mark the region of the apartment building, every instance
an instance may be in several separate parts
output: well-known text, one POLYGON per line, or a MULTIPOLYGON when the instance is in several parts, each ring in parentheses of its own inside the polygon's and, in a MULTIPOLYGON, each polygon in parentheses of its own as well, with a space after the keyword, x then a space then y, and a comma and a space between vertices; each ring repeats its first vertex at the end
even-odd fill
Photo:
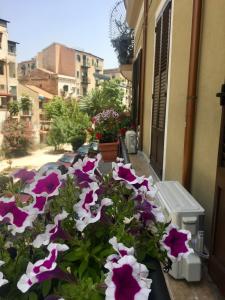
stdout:
POLYGON ((111 79, 119 79, 121 80, 120 85, 123 89, 124 94, 123 103, 127 108, 130 108, 131 104, 132 90, 132 83, 124 77, 121 73, 119 68, 114 68, 112 69, 105 69, 104 71, 104 75, 108 77, 109 81, 111 79))
POLYGON ((95 75, 103 73, 103 59, 90 53, 71 48, 58 43, 53 43, 38 53, 35 59, 28 61, 21 62, 18 66, 18 71, 19 81, 23 84, 30 84, 38 87, 50 93, 67 98, 72 97, 76 97, 78 98, 85 95, 93 89, 96 85, 98 80, 95 75))
MULTIPOLYGON (((17 70, 16 55, 16 48, 18 43, 10 40, 9 41, 7 25, 10 21, 0 19, 0 131, 3 121, 8 117, 7 104, 11 99, 17 100, 17 85, 18 87, 17 75, 16 68, 17 70)), ((0 135, 0 141, 1 139, 1 133, 0 135)))
POLYGON ((212 1, 208 0, 183 0, 179 1, 167 0, 157 0, 153 1, 145 0, 125 0, 127 22, 134 31, 133 92, 133 110, 136 114, 135 119, 140 128, 140 145, 144 155, 161 180, 176 180, 182 183, 205 209, 205 243, 210 251, 209 266, 209 272, 225 297, 225 241, 224 237, 225 193, 225 88, 224 80, 225 76, 225 20, 224 16, 225 6, 225 0, 212 1))

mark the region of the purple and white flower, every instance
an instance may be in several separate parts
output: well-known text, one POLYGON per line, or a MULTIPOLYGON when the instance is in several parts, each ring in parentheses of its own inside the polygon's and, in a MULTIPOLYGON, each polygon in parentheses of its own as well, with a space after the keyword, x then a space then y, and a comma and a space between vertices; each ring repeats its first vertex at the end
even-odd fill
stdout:
POLYGON ((103 110, 101 113, 97 114, 94 118, 94 122, 95 124, 99 124, 108 120, 109 119, 115 119, 115 120, 119 118, 119 114, 115 111, 112 109, 106 109, 108 110, 103 110))
POLYGON ((152 202, 148 200, 143 200, 142 202, 137 204, 136 208, 135 208, 137 213, 139 216, 139 220, 140 220, 146 225, 150 224, 152 222, 159 222, 161 223, 165 221, 165 218, 160 208, 158 207, 152 202))
MULTIPOLYGON (((89 211, 84 214, 82 211, 82 216, 76 220, 76 226, 78 230, 82 232, 88 224, 94 223, 100 220, 102 212, 102 208, 105 206, 109 206, 113 204, 112 200, 108 198, 105 198, 101 200, 101 204, 99 205, 95 205, 95 207, 89 207, 89 211)), ((79 217, 79 209, 76 208, 75 211, 79 217)))
POLYGON ((39 283, 52 278, 60 278, 63 276, 64 272, 63 272, 58 268, 57 267, 57 263, 56 263, 59 250, 60 251, 66 251, 70 248, 67 245, 63 244, 57 244, 51 243, 48 247, 49 255, 45 258, 41 260, 39 260, 35 263, 33 264, 30 262, 28 263, 26 273, 22 275, 20 279, 17 284, 18 289, 22 291, 23 293, 27 292, 30 288, 32 286, 36 283, 39 283))
MULTIPOLYGON (((4 276, 2 272, 0 272, 0 287, 8 283, 8 280, 4 279, 4 276)), ((5 262, 0 260, 0 265, 1 267, 4 263, 5 265, 5 262)))
POLYGON ((153 184, 153 180, 151 176, 149 178, 143 177, 139 177, 139 182, 134 184, 133 185, 134 190, 138 193, 144 193, 151 197, 152 198, 154 197, 157 191, 156 187, 153 184))
POLYGON ((82 191, 82 195, 81 193, 80 198, 81 199, 78 203, 74 205, 74 209, 78 215, 80 217, 81 217, 90 211, 90 206, 94 206, 96 203, 96 202, 98 199, 97 190, 98 192, 99 187, 97 183, 93 182, 94 183, 90 183, 88 188, 84 188, 82 191))
POLYGON ((122 257, 126 255, 134 255, 134 249, 133 247, 129 248, 124 245, 123 243, 119 243, 118 244, 117 239, 118 238, 114 237, 110 239, 109 242, 113 247, 114 250, 122 257))
POLYGON ((59 189, 62 184, 62 182, 64 178, 60 171, 58 170, 49 170, 46 175, 42 176, 36 175, 33 182, 29 185, 31 186, 25 188, 23 192, 30 194, 34 197, 38 196, 41 197, 50 197, 55 196, 59 194, 59 189))
POLYGON ((136 176, 135 171, 131 168, 131 164, 115 163, 113 161, 112 165, 113 169, 113 177, 115 180, 122 181, 129 184, 129 185, 133 185, 139 183, 140 183, 140 177, 136 176))
POLYGON ((36 175, 36 171, 34 170, 29 171, 25 168, 21 168, 23 169, 20 169, 12 173, 11 175, 14 179, 18 179, 22 181, 24 183, 29 183, 33 182, 34 178, 36 175))
POLYGON ((161 244, 164 249, 166 249, 168 257, 172 260, 179 260, 183 257, 187 256, 194 251, 193 250, 193 249, 189 247, 189 244, 188 244, 191 239, 191 234, 189 231, 183 230, 179 230, 175 225, 171 224, 167 227, 166 233, 163 237, 161 241, 161 244))
POLYGON ((94 174, 94 172, 98 166, 99 162, 101 159, 101 154, 97 154, 96 158, 90 158, 86 156, 83 160, 79 159, 73 166, 73 167, 69 169, 69 172, 73 172, 72 173, 76 170, 79 170, 83 172, 83 173, 90 174, 94 174))
POLYGON ((32 208, 37 210, 39 214, 40 214, 45 212, 45 208, 47 200, 48 200, 47 197, 41 196, 36 196, 34 201, 31 205, 32 208))
POLYGON ((151 280, 147 278, 148 276, 148 271, 145 265, 138 263, 134 256, 130 255, 125 255, 116 262, 106 262, 105 266, 109 271, 105 280, 107 287, 105 300, 147 300, 150 292, 151 280))
POLYGON ((134 249, 133 247, 129 248, 127 247, 122 243, 118 243, 116 237, 114 237, 110 239, 109 242, 113 247, 113 249, 119 254, 113 254, 108 256, 107 261, 108 262, 116 262, 122 257, 126 255, 134 255, 134 249))
POLYGON ((61 226, 61 221, 68 217, 68 213, 65 211, 62 212, 62 213, 55 216, 54 220, 54 224, 48 224, 44 233, 37 236, 33 242, 33 246, 36 248, 38 248, 42 245, 47 245, 51 242, 52 242, 57 238, 61 238, 66 239, 66 232, 65 234, 61 226))
POLYGON ((8 229, 11 230, 13 235, 24 232, 25 228, 32 226, 32 222, 36 219, 36 215, 35 213, 31 211, 29 212, 24 209, 17 207, 16 201, 14 197, 10 198, 9 198, 4 197, 0 198, 0 221, 3 221, 9 223, 8 229))

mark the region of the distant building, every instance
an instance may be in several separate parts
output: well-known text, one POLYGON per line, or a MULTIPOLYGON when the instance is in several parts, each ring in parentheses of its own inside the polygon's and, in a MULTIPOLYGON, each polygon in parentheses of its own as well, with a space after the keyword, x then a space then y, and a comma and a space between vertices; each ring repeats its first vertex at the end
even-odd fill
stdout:
POLYGON ((7 118, 8 114, 7 107, 7 103, 12 99, 17 100, 17 89, 18 85, 17 76, 16 49, 18 43, 13 41, 9 41, 8 35, 7 24, 10 22, 5 20, 0 19, 0 145, 1 143, 1 129, 3 121, 7 118))
POLYGON ((120 79, 121 81, 121 85, 123 88, 124 93, 123 104, 128 108, 130 108, 131 103, 132 91, 132 86, 131 82, 126 79, 121 73, 118 67, 113 69, 105 69, 104 71, 104 75, 110 79, 120 79))
POLYGON ((29 61, 25 61, 18 64, 18 73, 19 81, 24 84, 30 84, 39 87, 44 90, 55 95, 62 96, 66 98, 73 97, 79 97, 85 95, 96 86, 98 79, 96 79, 95 74, 103 74, 103 59, 90 53, 67 47, 67 46, 57 43, 53 43, 37 54, 36 58, 29 61))
POLYGON ((31 102, 31 109, 29 113, 25 112, 25 115, 22 111, 19 116, 20 119, 25 120, 31 122, 33 128, 34 134, 34 144, 36 145, 40 143, 46 142, 46 138, 51 122, 46 116, 44 109, 43 111, 44 104, 51 100, 55 96, 52 94, 47 92, 36 86, 30 85, 23 85, 19 83, 18 86, 18 93, 20 97, 24 96, 28 96, 30 98, 31 102))

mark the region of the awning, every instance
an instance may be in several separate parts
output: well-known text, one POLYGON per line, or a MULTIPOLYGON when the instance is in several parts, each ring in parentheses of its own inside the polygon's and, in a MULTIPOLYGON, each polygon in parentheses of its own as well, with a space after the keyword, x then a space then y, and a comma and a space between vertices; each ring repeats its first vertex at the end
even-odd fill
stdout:
POLYGON ((4 91, 0 91, 0 97, 11 97, 12 95, 11 94, 4 91))

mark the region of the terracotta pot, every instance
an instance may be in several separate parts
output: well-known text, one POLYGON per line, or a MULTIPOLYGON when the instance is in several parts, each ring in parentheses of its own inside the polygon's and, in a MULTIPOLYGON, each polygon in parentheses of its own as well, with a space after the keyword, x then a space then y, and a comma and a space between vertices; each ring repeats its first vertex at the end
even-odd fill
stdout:
POLYGON ((118 154, 118 151, 119 141, 115 142, 109 143, 99 143, 99 149, 102 155, 102 157, 103 161, 108 162, 110 162, 115 161, 118 154))

